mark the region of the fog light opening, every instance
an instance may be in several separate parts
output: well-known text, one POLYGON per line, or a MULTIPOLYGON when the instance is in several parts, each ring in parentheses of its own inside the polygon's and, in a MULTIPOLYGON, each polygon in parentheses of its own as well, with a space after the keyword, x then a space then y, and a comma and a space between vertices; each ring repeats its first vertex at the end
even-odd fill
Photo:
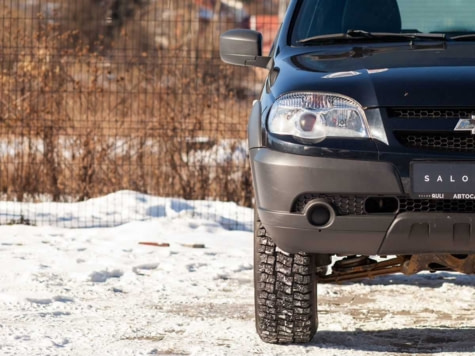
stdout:
POLYGON ((370 214, 377 213, 397 213, 399 209, 399 202, 397 198, 393 197, 371 197, 366 199, 365 204, 365 209, 366 213, 370 214))
POLYGON ((305 214, 310 224, 317 227, 322 228, 326 228, 332 225, 335 219, 335 212, 332 206, 326 202, 317 200, 318 201, 312 201, 308 203, 305 210, 305 214))

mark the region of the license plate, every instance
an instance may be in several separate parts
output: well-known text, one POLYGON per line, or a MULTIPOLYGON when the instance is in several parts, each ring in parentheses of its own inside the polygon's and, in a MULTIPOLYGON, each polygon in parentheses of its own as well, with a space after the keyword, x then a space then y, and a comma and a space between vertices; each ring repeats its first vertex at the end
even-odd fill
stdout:
POLYGON ((418 198, 425 199, 475 199, 475 162, 411 162, 411 179, 412 195, 418 198))

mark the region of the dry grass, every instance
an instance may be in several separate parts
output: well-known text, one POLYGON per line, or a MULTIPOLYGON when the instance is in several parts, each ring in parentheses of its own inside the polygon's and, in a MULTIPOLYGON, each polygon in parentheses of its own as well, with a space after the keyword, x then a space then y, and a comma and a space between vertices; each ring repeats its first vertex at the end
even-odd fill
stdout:
POLYGON ((122 189, 131 189, 154 194, 183 197, 189 199, 218 199, 235 201, 245 205, 251 205, 251 187, 248 162, 244 160, 222 159, 223 153, 218 154, 211 149, 226 138, 229 157, 244 137, 250 102, 236 99, 243 92, 235 89, 235 78, 253 75, 250 71, 242 72, 221 64, 217 58, 216 46, 202 40, 204 36, 215 36, 215 24, 201 25, 193 20, 195 10, 191 2, 185 7, 170 6, 167 21, 157 22, 159 8, 139 9, 114 33, 109 32, 101 8, 93 11, 95 17, 87 18, 89 0, 75 3, 76 13, 69 11, 66 22, 46 21, 40 16, 27 16, 18 9, 1 8, 0 21, 12 30, 0 37, 2 54, 0 65, 0 144, 6 148, 0 157, 0 190, 6 197, 22 200, 48 195, 55 201, 71 197, 80 200, 122 189))

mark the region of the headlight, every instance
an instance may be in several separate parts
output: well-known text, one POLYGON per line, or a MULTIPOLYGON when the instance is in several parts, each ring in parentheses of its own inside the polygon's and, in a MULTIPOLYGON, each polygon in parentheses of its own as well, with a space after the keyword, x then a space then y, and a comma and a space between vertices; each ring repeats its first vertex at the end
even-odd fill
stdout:
POLYGON ((377 122, 378 130, 372 130, 369 126, 363 109, 359 103, 348 97, 336 94, 320 93, 290 93, 282 96, 276 100, 270 112, 268 120, 268 128, 271 133, 283 135, 290 135, 304 143, 315 143, 323 141, 327 137, 344 137, 375 138, 387 144, 387 139, 383 129, 381 130, 382 122, 377 122))

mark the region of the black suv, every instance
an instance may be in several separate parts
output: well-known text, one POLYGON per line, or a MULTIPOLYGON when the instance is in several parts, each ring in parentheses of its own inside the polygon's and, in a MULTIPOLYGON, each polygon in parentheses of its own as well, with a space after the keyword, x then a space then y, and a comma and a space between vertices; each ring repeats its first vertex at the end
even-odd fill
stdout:
POLYGON ((257 331, 264 341, 275 343, 307 342, 311 340, 317 328, 316 301, 316 283, 348 281, 399 272, 413 274, 423 270, 436 271, 444 270, 475 274, 475 15, 475 0, 292 0, 269 57, 261 54, 262 35, 252 30, 232 30, 221 35, 221 58, 231 64, 268 68, 269 72, 259 100, 254 103, 249 122, 249 148, 256 197, 255 254, 255 294, 257 331))

